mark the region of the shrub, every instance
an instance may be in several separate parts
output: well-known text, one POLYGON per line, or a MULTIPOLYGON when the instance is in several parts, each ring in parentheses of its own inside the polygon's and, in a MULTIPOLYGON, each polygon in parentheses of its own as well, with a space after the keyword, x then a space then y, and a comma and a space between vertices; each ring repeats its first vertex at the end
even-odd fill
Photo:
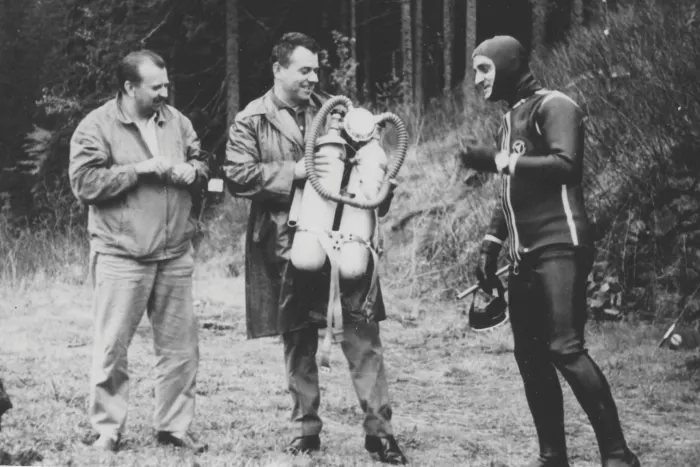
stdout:
POLYGON ((697 164, 687 163, 697 153, 700 143, 696 122, 700 116, 700 82, 696 64, 700 61, 700 34, 697 27, 697 1, 662 2, 657 0, 638 0, 611 15, 608 23, 573 32, 568 42, 534 65, 547 82, 565 90, 581 104, 587 115, 587 201, 599 238, 598 274, 618 276, 627 294, 629 305, 649 310, 647 317, 659 317, 674 311, 677 305, 683 305, 694 287, 700 265, 694 259, 694 246, 682 243, 682 234, 697 232, 700 224, 685 218, 690 204, 680 196, 696 193, 685 181, 685 190, 672 188, 682 179, 698 177, 697 164), (679 295, 671 306, 658 303, 660 292, 679 295))
MULTIPOLYGON (((588 209, 596 231, 598 254, 596 277, 619 277, 629 305, 653 309, 650 318, 674 311, 675 305, 656 308, 657 302, 667 302, 665 293, 679 294, 671 303, 685 304, 700 272, 700 263, 686 260, 695 255, 694 245, 700 246, 700 225, 688 200, 700 194, 687 184, 700 176, 695 158, 700 140, 695 122, 700 121, 700 78, 696 63, 700 63, 700 33, 697 26, 697 2, 686 0, 674 2, 638 0, 590 27, 573 30, 565 44, 534 58, 532 68, 543 84, 564 91, 579 102, 586 114, 586 188, 588 209), (671 208, 660 209, 669 202, 671 208)), ((484 141, 490 141, 497 124, 495 105, 486 108, 469 94, 456 98, 464 101, 463 112, 454 112, 455 105, 449 99, 441 103, 446 119, 434 111, 423 121, 422 132, 431 141, 419 147, 403 172, 405 182, 397 198, 404 201, 389 220, 389 230, 398 230, 406 215, 413 219, 412 227, 395 238, 410 246, 404 251, 391 251, 389 269, 397 273, 408 260, 418 280, 396 277, 396 284, 413 293, 432 297, 447 297, 474 280, 469 271, 492 207, 494 185, 489 176, 476 177, 469 173, 470 186, 466 186, 452 156, 457 152, 460 138, 473 135, 484 141)))

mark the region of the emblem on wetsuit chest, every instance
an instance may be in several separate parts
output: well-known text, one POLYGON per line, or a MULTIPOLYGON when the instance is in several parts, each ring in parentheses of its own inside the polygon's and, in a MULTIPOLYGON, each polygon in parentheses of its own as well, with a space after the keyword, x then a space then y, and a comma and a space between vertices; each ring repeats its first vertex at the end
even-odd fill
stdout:
POLYGON ((526 143, 522 140, 518 139, 513 142, 512 147, 511 153, 519 155, 523 155, 526 151, 527 147, 526 143))

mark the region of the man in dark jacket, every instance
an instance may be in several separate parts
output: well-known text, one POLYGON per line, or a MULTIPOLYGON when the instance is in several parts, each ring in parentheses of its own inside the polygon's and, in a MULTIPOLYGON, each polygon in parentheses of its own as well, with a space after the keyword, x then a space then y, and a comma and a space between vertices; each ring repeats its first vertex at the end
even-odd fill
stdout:
MULTIPOLYGON (((320 394, 316 355, 318 347, 318 329, 325 314, 329 296, 329 277, 327 268, 318 273, 299 271, 290 263, 290 252, 295 232, 288 224, 293 191, 307 179, 304 161, 304 135, 325 100, 313 91, 318 81, 318 45, 314 40, 301 33, 286 33, 274 48, 272 54, 274 85, 266 94, 250 103, 237 116, 229 132, 225 170, 228 187, 234 195, 250 199, 251 205, 246 240, 246 305, 248 338, 282 335, 289 390, 294 404, 292 419, 300 423, 301 433, 286 449, 292 454, 319 450, 322 422, 318 414, 320 394)), ((342 349, 349 363, 353 384, 365 416, 365 448, 382 462, 402 465, 406 460, 392 434, 390 403, 378 322, 386 318, 380 287, 371 287, 371 273, 355 282, 340 283, 344 325, 342 349)))
POLYGON ((476 272, 481 287, 489 292, 497 280, 495 272, 499 252, 507 238, 512 266, 509 278, 509 303, 516 358, 539 440, 540 454, 528 467, 568 467, 562 393, 555 367, 561 372, 588 416, 597 436, 603 467, 623 467, 640 466, 639 461, 627 446, 609 386, 602 372, 588 354, 584 344, 584 328, 587 317, 586 300, 586 280, 593 263, 593 247, 582 188, 584 128, 581 110, 572 99, 560 92, 543 89, 530 72, 526 52, 518 41, 509 36, 498 36, 481 43, 472 54, 476 85, 481 87, 485 98, 492 101, 505 100, 511 109, 504 115, 499 134, 499 151, 476 145, 466 145, 460 156, 466 166, 482 171, 500 173, 503 179, 501 202, 493 214, 491 223, 483 242, 476 272))

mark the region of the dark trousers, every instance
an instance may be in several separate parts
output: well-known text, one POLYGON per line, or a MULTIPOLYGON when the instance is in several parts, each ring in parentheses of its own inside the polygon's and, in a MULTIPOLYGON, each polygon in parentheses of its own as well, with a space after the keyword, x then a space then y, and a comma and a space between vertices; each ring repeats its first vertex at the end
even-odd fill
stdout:
MULTIPOLYGON (((393 434, 391 423, 392 412, 389 401, 388 383, 384 366, 382 343, 379 334, 379 323, 371 321, 345 323, 341 347, 348 363, 352 382, 361 407, 365 415, 363 426, 366 434, 382 437, 393 434)), ((316 358, 318 346, 318 330, 314 327, 309 327, 283 334, 285 361, 287 371, 288 387, 293 400, 292 420, 300 424, 302 436, 320 434, 322 422, 318 414, 320 402, 319 374, 316 358)))
POLYGON ((562 391, 555 368, 559 370, 570 386, 593 426, 603 460, 623 458, 627 450, 616 407, 606 378, 587 352, 584 343, 584 329, 587 318, 586 297, 586 280, 592 266, 593 253, 590 249, 561 246, 552 246, 526 256, 520 264, 518 274, 511 273, 509 280, 509 303, 515 348, 515 356, 524 384, 525 393, 538 435, 541 458, 566 458, 566 448, 562 391))

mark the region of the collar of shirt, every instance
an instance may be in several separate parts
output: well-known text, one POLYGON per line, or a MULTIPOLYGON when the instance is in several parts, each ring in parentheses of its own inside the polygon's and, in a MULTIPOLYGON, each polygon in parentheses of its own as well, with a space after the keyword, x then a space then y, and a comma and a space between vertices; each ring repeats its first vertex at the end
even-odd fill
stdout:
POLYGON ((159 157, 159 148, 156 127, 157 118, 157 114, 155 114, 150 118, 143 124, 136 123, 148 147, 154 157, 159 157))
POLYGON ((278 97, 274 91, 271 93, 273 104, 279 109, 288 111, 295 120, 302 131, 305 123, 305 115, 306 105, 300 105, 295 108, 278 97))
MULTIPOLYGON (((124 111, 122 108, 123 93, 119 91, 116 97, 117 117, 122 123, 127 124, 136 123, 124 111)), ((168 120, 172 117, 172 113, 169 110, 166 105, 163 105, 159 111, 155 112, 152 118, 153 122, 156 123, 161 124, 168 120)))

